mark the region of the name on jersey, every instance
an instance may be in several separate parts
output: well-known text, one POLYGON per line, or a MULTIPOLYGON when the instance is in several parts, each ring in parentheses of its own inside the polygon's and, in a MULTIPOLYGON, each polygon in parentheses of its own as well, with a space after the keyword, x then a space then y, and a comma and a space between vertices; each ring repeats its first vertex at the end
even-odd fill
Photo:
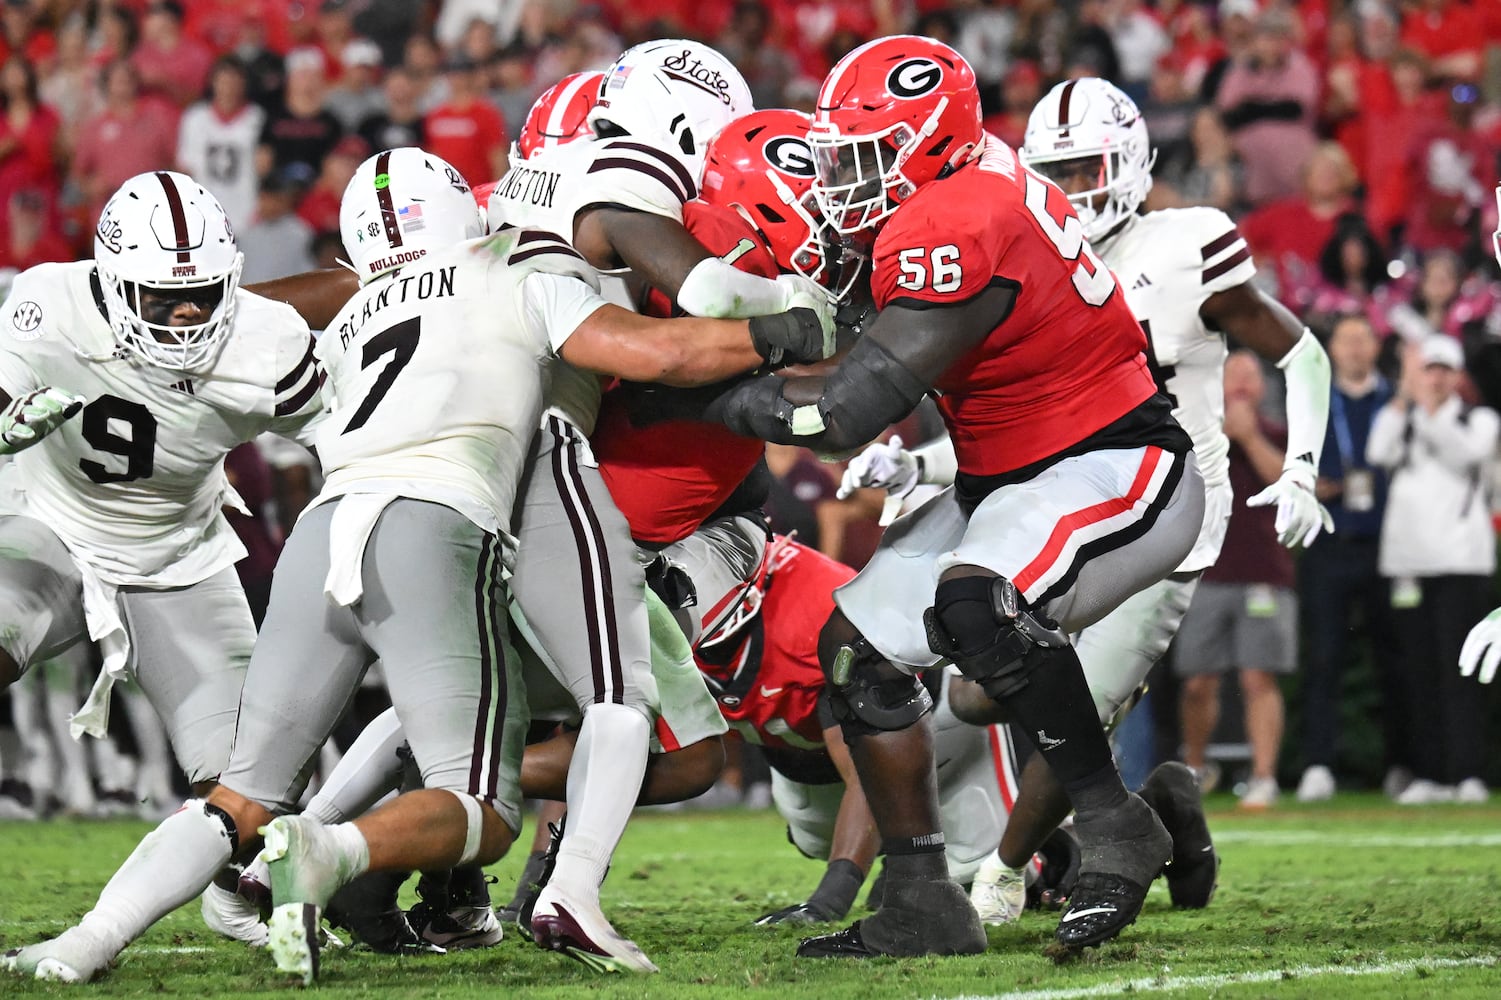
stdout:
POLYGON ((503 177, 494 193, 508 200, 551 208, 560 176, 557 172, 517 164, 503 177))
POLYGON ((416 301, 454 296, 455 265, 432 271, 427 271, 416 275, 394 277, 374 295, 367 298, 360 313, 356 316, 352 316, 341 324, 338 332, 341 348, 346 348, 370 318, 393 302, 401 305, 410 299, 416 301))

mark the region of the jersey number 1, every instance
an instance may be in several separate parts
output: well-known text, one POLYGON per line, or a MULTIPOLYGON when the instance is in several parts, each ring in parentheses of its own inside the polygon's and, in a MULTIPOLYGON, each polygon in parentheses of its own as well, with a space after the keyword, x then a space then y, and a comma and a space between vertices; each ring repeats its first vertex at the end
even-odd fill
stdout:
POLYGON ((1105 303, 1116 288, 1116 278, 1089 246, 1085 239, 1082 225, 1076 216, 1064 208, 1057 218, 1047 204, 1055 196, 1065 202, 1067 197, 1056 187, 1027 170, 1025 174, 1025 203, 1042 229, 1066 261, 1079 261, 1072 274, 1072 282, 1078 293, 1088 305, 1098 307, 1105 303))
POLYGON ((365 425, 402 370, 410 361, 417 347, 420 334, 420 317, 413 317, 396 324, 367 341, 364 346, 361 361, 362 370, 369 367, 385 354, 392 354, 392 358, 376 379, 367 395, 341 433, 348 433, 365 425))

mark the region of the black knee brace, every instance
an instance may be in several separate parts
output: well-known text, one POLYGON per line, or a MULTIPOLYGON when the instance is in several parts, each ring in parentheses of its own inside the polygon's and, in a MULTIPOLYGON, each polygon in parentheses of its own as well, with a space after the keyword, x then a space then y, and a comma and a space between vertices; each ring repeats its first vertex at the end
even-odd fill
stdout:
POLYGON ((954 662, 968 679, 978 682, 990 698, 1000 700, 1024 688, 1029 674, 1047 660, 1049 651, 1068 646, 1070 641, 1054 621, 1028 610, 1014 584, 1002 577, 973 576, 943 581, 937 587, 934 606, 924 613, 930 650, 954 662))
POLYGON ((932 698, 918 678, 903 672, 886 661, 862 636, 856 635, 854 639, 840 646, 831 664, 827 665, 829 706, 845 737, 903 730, 910 727, 934 707, 932 698))

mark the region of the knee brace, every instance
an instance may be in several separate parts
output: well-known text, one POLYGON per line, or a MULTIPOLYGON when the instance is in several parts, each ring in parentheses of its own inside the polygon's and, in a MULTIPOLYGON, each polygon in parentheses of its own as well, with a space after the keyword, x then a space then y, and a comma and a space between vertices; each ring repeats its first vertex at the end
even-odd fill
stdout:
POLYGON ((829 668, 829 705, 846 737, 903 730, 911 726, 934 707, 932 697, 917 677, 905 673, 888 662, 858 633, 851 641, 840 646, 829 668))
POLYGON ((924 619, 931 651, 954 662, 966 678, 979 683, 987 695, 996 700, 1012 695, 1026 686, 1030 673, 1046 662, 1051 651, 1069 646, 1068 637, 1054 621, 1028 610, 1016 587, 1007 578, 974 576, 942 581, 937 587, 934 606, 925 612, 924 619))

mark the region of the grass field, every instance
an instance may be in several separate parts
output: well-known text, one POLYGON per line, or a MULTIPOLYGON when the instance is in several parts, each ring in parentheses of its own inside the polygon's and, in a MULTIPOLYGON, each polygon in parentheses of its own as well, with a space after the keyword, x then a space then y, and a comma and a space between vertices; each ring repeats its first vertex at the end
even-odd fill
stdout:
MULTIPOLYGON (((799 932, 750 926, 759 914, 802 898, 821 872, 787 845, 774 813, 644 813, 633 823, 604 891, 607 912, 663 969, 659 976, 637 979, 603 978, 512 935, 491 951, 400 960, 352 950, 326 954, 320 988, 325 993, 386 998, 514 995, 520 997, 726 997, 750 991, 779 998, 1010 997, 1055 1000, 1131 993, 1170 996, 1501 997, 1501 806, 1398 809, 1379 797, 1347 795, 1320 807, 1287 806, 1261 816, 1237 815, 1228 798, 1211 800, 1212 820, 1224 860, 1219 894, 1208 911, 1174 912, 1159 881, 1139 922, 1115 942, 1061 967, 1043 955, 1056 915, 1028 912, 1018 925, 991 929, 989 953, 971 958, 850 963, 794 959, 799 932)), ((0 824, 0 949, 53 936, 84 913, 113 868, 148 827, 134 822, 0 824)), ((21 997, 89 993, 107 996, 158 994, 240 997, 286 992, 265 955, 208 935, 193 904, 170 916, 129 950, 109 977, 89 987, 65 987, 0 977, 0 995, 21 997)), ((520 853, 495 866, 497 899, 507 898, 521 865, 520 853)))

